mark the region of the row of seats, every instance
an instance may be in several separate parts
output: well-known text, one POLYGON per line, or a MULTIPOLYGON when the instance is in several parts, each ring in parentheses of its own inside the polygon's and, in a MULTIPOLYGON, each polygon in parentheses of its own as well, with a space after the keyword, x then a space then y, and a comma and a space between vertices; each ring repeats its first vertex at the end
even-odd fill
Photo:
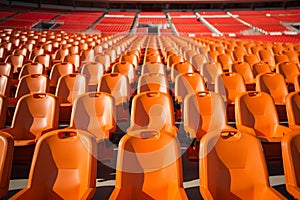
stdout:
MULTIPOLYGON (((204 135, 200 142, 200 160, 199 170, 201 195, 206 199, 232 198, 233 196, 241 198, 286 199, 269 185, 267 168, 260 142, 252 135, 246 132, 223 126, 224 116, 219 115, 221 119, 211 122, 215 125, 210 128, 210 132, 204 135), (248 190, 250 186, 255 189, 248 190)), ((76 129, 71 128, 50 131, 42 135, 39 139, 36 146, 29 177, 28 186, 15 195, 12 199, 53 197, 54 198, 91 199, 95 193, 97 149, 99 152, 99 147, 96 143, 98 139, 92 136, 91 132, 77 127, 78 122, 83 124, 81 115, 80 120, 74 124, 76 129), (47 189, 40 190, 39 188, 47 185, 47 189)), ((116 184, 115 189, 112 193, 110 199, 130 199, 136 197, 143 199, 151 197, 157 199, 187 199, 182 183, 182 168, 178 142, 174 134, 165 129, 157 130, 151 127, 134 130, 129 130, 121 140, 119 146, 116 174, 116 184)), ((282 140, 282 148, 287 189, 295 198, 299 198, 297 179, 297 164, 299 160, 299 153, 297 149, 300 136, 298 131, 286 133, 282 140)), ((2 174, 7 176, 0 179, 6 184, 2 192, 3 196, 7 193, 10 170, 15 140, 8 134, 1 132, 1 138, 3 150, 4 165, 2 174)), ((217 94, 211 93, 212 103, 215 107, 224 109, 221 99, 217 94)), ((89 94, 81 98, 104 98, 108 94, 89 94)), ((102 103, 96 108, 108 110, 107 105, 102 103)), ((247 99, 248 94, 244 95, 247 99)))

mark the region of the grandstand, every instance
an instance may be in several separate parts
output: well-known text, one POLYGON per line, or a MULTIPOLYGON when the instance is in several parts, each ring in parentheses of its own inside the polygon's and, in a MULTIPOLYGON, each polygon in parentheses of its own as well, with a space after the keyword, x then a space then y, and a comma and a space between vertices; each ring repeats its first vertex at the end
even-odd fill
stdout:
POLYGON ((263 0, 243 1, 228 0, 200 1, 189 0, 185 2, 173 1, 70 0, 64 1, 38 0, 21 1, 4 0, 0 5, 0 199, 232 199, 300 199, 299 156, 300 116, 300 4, 298 0, 273 1, 263 0))

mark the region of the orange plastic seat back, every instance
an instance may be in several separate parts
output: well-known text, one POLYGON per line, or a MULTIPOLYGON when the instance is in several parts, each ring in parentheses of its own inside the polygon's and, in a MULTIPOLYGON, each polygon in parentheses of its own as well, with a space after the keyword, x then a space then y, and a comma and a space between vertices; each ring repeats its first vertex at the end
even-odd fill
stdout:
POLYGON ((87 80, 87 85, 92 89, 90 90, 96 91, 97 87, 98 84, 101 77, 104 73, 104 67, 101 63, 93 62, 88 62, 83 64, 81 69, 81 73, 85 75, 87 80))
POLYGON ((272 72, 270 67, 268 63, 261 61, 260 62, 253 64, 252 67, 253 76, 255 77, 259 74, 268 73, 272 72))
POLYGON ((217 77, 215 85, 215 92, 219 93, 227 103, 228 102, 234 103, 236 97, 242 93, 246 91, 246 86, 243 78, 239 73, 231 72, 224 72, 217 77))
POLYGON ((15 140, 19 140, 34 139, 39 136, 44 132, 42 131, 58 128, 58 102, 57 97, 51 94, 47 93, 35 93, 29 94, 24 96, 20 98, 17 104, 13 118, 11 129, 13 129, 11 133, 14 137, 15 140))
POLYGON ((235 61, 239 62, 243 62, 244 60, 244 55, 246 55, 246 51, 244 49, 238 48, 236 49, 234 49, 232 53, 234 60, 235 61))
POLYGON ((34 58, 35 57, 39 55, 45 54, 44 53, 44 49, 42 48, 35 48, 30 52, 29 56, 29 60, 33 60, 34 58))
POLYGON ((80 55, 78 54, 69 54, 64 57, 64 62, 67 62, 73 64, 75 71, 79 71, 78 70, 81 64, 80 57, 80 55))
POLYGON ((214 84, 217 76, 222 73, 223 73, 222 67, 221 67, 220 63, 208 62, 203 64, 202 68, 200 68, 200 73, 204 78, 208 84, 214 84))
POLYGON ((25 95, 25 94, 34 93, 44 93, 48 91, 49 85, 49 80, 47 76, 46 75, 38 74, 29 74, 31 75, 26 75, 21 78, 18 84, 15 96, 17 98, 19 98, 25 95))
POLYGON ((180 74, 176 77, 175 82, 175 96, 180 103, 185 101, 184 100, 185 96, 196 91, 205 91, 207 90, 205 82, 203 77, 198 73, 186 73, 184 74, 180 74))
POLYGON ((13 73, 13 68, 11 64, 9 63, 0 63, 0 75, 4 75, 10 77, 12 77, 13 73))
POLYGON ((52 86, 56 86, 59 78, 64 75, 70 74, 74 72, 74 68, 72 64, 67 62, 63 62, 61 63, 57 63, 52 66, 49 77, 50 81, 50 85, 52 86))
POLYGON ((132 53, 128 53, 126 54, 121 56, 119 60, 119 62, 128 62, 133 64, 135 69, 138 70, 139 66, 139 62, 138 57, 136 54, 132 53))
POLYGON ((172 65, 176 63, 183 62, 184 60, 183 56, 178 54, 172 54, 168 56, 167 59, 167 70, 171 70, 172 65))
POLYGON ((275 54, 274 56, 275 62, 276 64, 284 62, 289 62, 289 57, 286 55, 281 53, 279 54, 275 54))
POLYGON ((250 66, 247 62, 235 62, 237 63, 233 63, 230 69, 229 70, 229 71, 234 72, 241 74, 244 79, 245 83, 249 83, 253 81, 254 78, 251 67, 250 66))
POLYGON ((105 138, 109 139, 111 134, 116 128, 116 122, 115 103, 113 98, 110 94, 102 92, 90 92, 80 96, 74 101, 73 110, 72 110, 70 127, 78 129, 87 131, 91 133, 95 136, 97 141, 102 140, 105 138))
POLYGON ((275 70, 275 61, 274 56, 270 50, 268 49, 263 49, 259 51, 259 55, 261 60, 268 63, 273 71, 274 68, 275 70))
POLYGON ((10 177, 12 168, 13 155, 14 149, 14 141, 12 136, 3 132, 0 132, 0 167, 0 197, 1 199, 5 197, 5 196, 8 192, 9 188, 10 177))
POLYGON ((261 136, 272 137, 275 132, 276 126, 280 125, 277 113, 274 102, 272 98, 269 94, 262 92, 257 92, 253 91, 251 92, 247 92, 243 94, 236 99, 235 105, 235 109, 236 123, 237 127, 241 125, 253 128, 257 136, 261 136))
POLYGON ((144 63, 151 62, 156 62, 161 63, 162 61, 161 55, 159 54, 146 54, 144 58, 144 63))
POLYGON ((300 74, 299 74, 295 77, 294 82, 295 91, 300 91, 300 74))
POLYGON ((207 63, 207 59, 206 59, 205 55, 201 54, 197 54, 192 57, 190 62, 191 62, 194 67, 195 65, 195 68, 199 71, 201 71, 202 66, 206 63, 207 63))
POLYGON ((34 57, 33 62, 35 62, 43 64, 46 70, 50 69, 51 65, 51 56, 48 54, 40 54, 42 55, 38 55, 34 57))
POLYGON ((111 60, 110 61, 110 56, 106 54, 102 54, 100 55, 96 55, 95 58, 95 62, 98 62, 102 64, 105 68, 106 71, 110 66, 111 60))
POLYGON ((289 83, 294 83, 295 77, 300 73, 297 64, 293 62, 282 62, 277 65, 276 72, 282 74, 284 77, 286 82, 289 83))
POLYGON ((120 141, 117 160, 116 181, 116 186, 109 199, 111 200, 118 199, 155 199, 160 200, 183 199, 187 199, 187 196, 183 188, 182 168, 179 144, 176 138, 175 138, 166 132, 161 132, 150 130, 138 130, 140 131, 128 132, 120 141))
POLYGON ((260 58, 255 54, 248 54, 244 56, 244 61, 248 63, 248 65, 249 63, 251 67, 252 66, 256 63, 260 62, 260 58))
POLYGON ((249 134, 240 132, 234 129, 230 130, 224 130, 214 134, 209 134, 203 137, 200 143, 200 159, 199 163, 200 185, 200 192, 204 199, 281 199, 285 199, 281 194, 274 189, 270 187, 267 168, 261 144, 257 138, 249 134))
POLYGON ((151 91, 159 91, 168 94, 168 83, 166 78, 165 75, 158 73, 147 73, 145 74, 144 74, 139 77, 137 89, 137 94, 144 92, 151 91))
POLYGON ((5 127, 6 118, 7 112, 7 98, 4 96, 0 94, 0 129, 6 128, 5 127))
POLYGON ((188 73, 192 73, 194 72, 194 68, 192 64, 190 63, 191 62, 186 61, 182 62, 176 63, 171 66, 171 80, 174 84, 177 75, 182 74, 188 73))
POLYGON ((26 63, 28 64, 24 64, 21 69, 19 73, 19 79, 24 76, 30 74, 43 74, 44 72, 44 68, 43 64, 39 63, 26 63))
POLYGON ((94 156, 95 154, 96 146, 95 139, 87 132, 80 130, 65 130, 56 130, 42 136, 36 146, 32 162, 27 186, 13 197, 11 199, 45 199, 49 198, 54 199, 92 199, 93 196, 96 190, 95 186, 96 182, 96 166, 97 162, 94 156))
POLYGON ((60 49, 56 50, 54 57, 55 60, 63 61, 64 57, 69 54, 69 49, 65 48, 67 49, 60 49))
POLYGON ((13 67, 13 73, 17 73, 18 71, 18 67, 19 69, 23 66, 25 59, 26 58, 22 55, 8 55, 5 60, 5 63, 10 63, 13 67))
POLYGON ((162 93, 158 91, 148 91, 150 92, 145 92, 135 95, 132 102, 131 119, 130 124, 131 130, 135 130, 148 128, 160 131, 164 128, 172 128, 175 124, 174 119, 174 115, 173 106, 171 98, 168 94, 162 93))
POLYGON ((10 92, 10 82, 9 77, 8 77, 4 75, 0 75, 0 95, 7 96, 9 96, 10 92))
POLYGON ((299 129, 300 127, 300 95, 298 90, 297 92, 293 92, 287 95, 286 100, 286 109, 288 120, 289 127, 293 129, 299 129))
POLYGON ((217 61, 221 64, 223 71, 228 71, 230 67, 233 63, 232 57, 228 54, 221 54, 217 56, 217 61))
POLYGON ((203 91, 201 92, 197 92, 191 93, 185 97, 184 106, 184 127, 185 131, 189 134, 191 138, 201 139, 201 137, 210 131, 215 131, 220 129, 224 127, 227 123, 226 112, 223 100, 219 94, 207 91, 203 91))
POLYGON ((99 82, 97 91, 104 92, 111 94, 115 99, 116 106, 128 102, 130 97, 130 88, 129 84, 128 77, 119 73, 111 73, 109 74, 105 74, 101 77, 100 82, 99 82))
POLYGON ((216 50, 211 50, 207 52, 207 56, 209 61, 212 62, 220 62, 218 60, 218 56, 220 53, 216 50))
POLYGON ((300 199, 300 174, 298 169, 300 168, 300 138, 299 131, 294 131, 288 134, 287 134, 283 137, 281 145, 282 151, 283 165, 285 178, 286 186, 287 191, 296 199, 300 199))
POLYGON ((274 100, 275 104, 285 104, 285 98, 288 93, 288 91, 283 75, 282 75, 278 73, 267 73, 263 74, 259 74, 256 78, 256 91, 260 91, 265 92, 271 95, 274 100))
POLYGON ((129 83, 134 83, 135 79, 135 68, 133 64, 128 62, 124 62, 124 61, 120 63, 115 63, 112 67, 112 73, 120 73, 127 76, 129 80, 129 83))
POLYGON ((283 53, 284 54, 288 56, 289 57, 289 61, 292 62, 297 63, 298 65, 300 64, 299 61, 299 53, 297 51, 293 50, 284 50, 283 53))
POLYGON ((86 77, 82 74, 69 74, 62 76, 59 78, 55 94, 58 97, 60 104, 66 103, 68 104, 72 104, 75 99, 80 95, 85 93, 87 84, 86 83, 86 77))
POLYGON ((142 66, 141 71, 141 75, 148 73, 159 73, 165 75, 166 73, 164 68, 165 68, 164 64, 162 63, 146 63, 142 66))

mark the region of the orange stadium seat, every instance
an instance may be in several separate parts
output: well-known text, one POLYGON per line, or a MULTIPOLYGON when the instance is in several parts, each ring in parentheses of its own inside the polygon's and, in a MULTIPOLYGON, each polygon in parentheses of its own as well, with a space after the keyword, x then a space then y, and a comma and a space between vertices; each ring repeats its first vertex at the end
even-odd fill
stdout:
POLYGON ((93 62, 84 62, 86 63, 82 64, 80 72, 86 76, 87 82, 87 91, 96 91, 101 77, 104 73, 104 67, 101 63, 93 62))
POLYGON ((177 139, 167 132, 148 129, 144 130, 130 131, 120 140, 117 162, 116 177, 116 183, 115 188, 110 196, 109 200, 120 199, 162 199, 166 200, 181 199, 188 199, 183 187, 182 168, 179 145, 177 139))
POLYGON ((167 80, 165 76, 165 75, 158 73, 148 73, 141 75, 139 78, 137 88, 137 94, 144 92, 151 91, 159 91, 168 94, 169 92, 167 80))
POLYGON ((96 190, 96 169, 95 146, 96 148, 95 139, 88 133, 81 130, 67 130, 55 130, 46 134, 41 137, 36 146, 30 170, 27 186, 12 197, 11 199, 43 199, 47 198, 58 199, 92 199, 96 190))
POLYGON ((282 142, 282 146, 281 144, 282 149, 283 165, 287 191, 296 199, 300 199, 300 191, 299 182, 300 178, 298 170, 300 166, 300 157, 299 153, 300 137, 300 132, 298 131, 293 131, 293 133, 288 134, 283 137, 282 142))
POLYGON ((1 154, 0 161, 1 165, 0 170, 0 198, 2 199, 5 197, 9 190, 9 187, 10 177, 12 169, 12 165, 14 149, 14 141, 12 136, 3 132, 0 132, 0 156, 1 154))
POLYGON ((291 129, 300 129, 300 95, 298 90, 297 92, 293 92, 287 95, 286 100, 286 109, 288 121, 288 124, 291 129))
POLYGON ((282 199, 286 199, 280 193, 270 186, 267 167, 259 140, 252 135, 232 129, 212 133, 207 135, 201 140, 200 147, 199 175, 200 177, 200 190, 201 194, 204 199, 282 199))

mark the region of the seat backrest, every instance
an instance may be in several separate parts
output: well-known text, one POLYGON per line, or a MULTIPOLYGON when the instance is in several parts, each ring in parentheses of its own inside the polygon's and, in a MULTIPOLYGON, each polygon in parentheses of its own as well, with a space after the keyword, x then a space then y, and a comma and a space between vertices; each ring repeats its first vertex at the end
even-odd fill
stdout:
POLYGON ((35 62, 43 64, 46 70, 50 69, 51 65, 51 56, 48 54, 40 54, 42 55, 38 55, 34 57, 33 62, 35 62))
POLYGON ((256 91, 260 91, 265 92, 271 95, 274 100, 275 104, 284 104, 285 102, 285 97, 287 96, 288 92, 288 91, 283 75, 282 75, 278 73, 267 73, 263 74, 259 74, 256 78, 256 91))
POLYGON ((10 81, 9 77, 8 77, 4 75, 0 75, 0 95, 7 96, 7 98, 10 94, 10 81))
POLYGON ((252 70, 250 65, 246 62, 237 62, 233 63, 229 69, 229 71, 233 72, 237 72, 237 73, 241 74, 244 79, 245 83, 247 83, 252 82, 254 78, 252 70))
POLYGON ((300 62, 299 53, 297 51, 293 50, 284 50, 283 53, 284 54, 288 56, 289 57, 289 61, 292 62, 299 64, 300 64, 299 60, 300 62))
POLYGON ((141 75, 148 73, 159 73, 165 75, 166 73, 164 68, 165 68, 164 64, 162 63, 146 63, 142 65, 141 71, 141 75))
POLYGON ((88 86, 97 86, 101 77, 104 73, 104 67, 101 63, 93 62, 87 62, 82 65, 81 72, 83 74, 85 74, 87 81, 88 86))
POLYGON ((105 138, 109 139, 112 131, 116 130, 116 122, 115 103, 113 98, 110 94, 103 92, 90 92, 82 95, 75 99, 74 104, 72 110, 70 127, 77 129, 88 131, 94 135, 98 141, 105 138))
POLYGON ((228 102, 234 103, 236 97, 242 93, 246 91, 246 86, 243 78, 239 73, 233 72, 224 72, 217 77, 215 85, 215 92, 219 93, 227 103, 228 102))
POLYGON ((217 133, 205 135, 200 142, 200 158, 199 163, 200 185, 200 192, 204 199, 281 199, 285 199, 278 193, 272 192, 276 194, 267 194, 271 191, 266 192, 266 190, 270 190, 267 167, 260 141, 255 137, 249 134, 240 132, 237 130, 234 129, 230 130, 224 130, 217 133))
POLYGON ((222 73, 223 73, 222 66, 221 67, 220 63, 208 62, 206 63, 204 63, 202 67, 201 66, 199 73, 204 77, 205 81, 209 84, 214 84, 217 76, 222 73))
MULTIPOLYGON (((42 136, 38 142, 36 147, 31 166, 27 187, 35 193, 35 197, 39 199, 49 198, 50 197, 56 199, 79 199, 83 198, 91 199, 95 193, 96 175, 96 166, 97 162, 95 156, 94 158, 96 145, 95 140, 89 133, 81 130, 65 130, 56 130, 42 136), (41 187, 45 189, 40 190, 41 187)), ((26 191, 23 195, 26 197, 26 191)))
POLYGON ((135 95, 132 101, 131 118, 130 123, 130 127, 132 127, 132 130, 135 130, 148 128, 160 131, 161 130, 166 127, 172 127, 175 125, 174 116, 174 110, 172 101, 171 97, 167 94, 156 91, 148 91, 150 92, 145 92, 135 95))
POLYGON ((43 74, 44 72, 44 68, 43 64, 35 62, 31 63, 28 63, 23 65, 19 73, 19 80, 24 76, 30 74, 43 74))
POLYGON ((22 55, 8 55, 5 60, 5 63, 10 63, 13 67, 13 73, 17 73, 18 72, 18 68, 19 69, 22 67, 25 60, 25 57, 22 55))
POLYGON ((299 131, 293 131, 283 137, 281 142, 282 154, 284 172, 287 191, 296 199, 300 198, 299 190, 300 186, 300 174, 298 169, 300 168, 300 148, 299 150, 300 144, 300 136, 299 131))
POLYGON ((171 66, 171 80, 174 84, 177 75, 182 74, 189 73, 193 73, 194 71, 194 67, 190 62, 186 61, 182 62, 176 63, 171 66))
POLYGON ((168 94, 168 83, 165 75, 158 73, 147 73, 145 74, 144 74, 139 77, 137 89, 137 94, 148 91, 159 91, 168 94))
POLYGON ((8 106, 7 102, 7 98, 4 96, 0 94, 0 129, 1 129, 5 128, 6 117, 7 113, 7 106, 8 106))
POLYGON ((244 55, 246 55, 246 51, 245 50, 241 48, 236 48, 238 49, 234 49, 232 53, 234 61, 241 62, 245 61, 244 60, 244 55))
POLYGON ((33 60, 35 56, 44 54, 44 49, 42 48, 35 48, 30 52, 29 56, 29 60, 33 60))
POLYGON ((201 139, 201 137, 207 133, 221 129, 227 124, 227 120, 225 107, 222 98, 219 94, 207 91, 197 92, 191 93, 186 96, 184 100, 184 114, 183 112, 184 120, 184 128, 187 133, 189 133, 190 137, 193 138, 201 139))
POLYGON ((187 73, 183 74, 180 74, 176 77, 175 82, 175 96, 179 103, 183 102, 186 95, 187 95, 196 91, 206 91, 207 89, 204 79, 199 73, 187 73))
POLYGON ((128 53, 126 54, 121 56, 119 60, 119 62, 128 62, 133 64, 136 71, 137 70, 139 69, 139 62, 138 58, 139 59, 137 55, 132 53, 128 53))
POLYGON ((60 104, 63 103, 73 103, 74 100, 80 95, 85 93, 86 91, 87 84, 85 75, 81 74, 77 74, 73 73, 74 74, 69 74, 61 76, 58 81, 57 87, 55 93, 56 96, 58 97, 60 104))
POLYGON ((208 62, 206 56, 202 54, 197 54, 193 56, 192 55, 191 61, 190 61, 195 68, 199 71, 201 71, 202 66, 206 63, 208 62))
POLYGON ((299 91, 295 92, 292 92, 286 96, 286 109, 288 121, 289 127, 293 129, 294 128, 300 128, 300 96, 299 91))
POLYGON ((231 55, 227 54, 219 54, 217 57, 217 61, 221 64, 223 71, 228 71, 230 67, 233 63, 233 61, 231 55))
POLYGON ((289 62, 289 57, 286 55, 281 53, 279 54, 275 54, 274 56, 275 62, 276 64, 284 62, 289 62))
POLYGON ((279 63, 276 67, 276 72, 282 74, 284 77, 286 82, 289 83, 294 83, 295 78, 300 72, 299 73, 299 68, 297 64, 293 62, 281 62, 283 63, 279 63))
POLYGON ((260 58, 255 54, 247 54, 245 55, 244 56, 244 61, 250 64, 251 67, 256 63, 260 62, 260 58))
POLYGON ((116 185, 114 190, 109 199, 181 199, 188 199, 183 189, 182 167, 180 155, 180 150, 178 140, 166 132, 155 131, 150 129, 151 130, 141 130, 127 133, 121 140, 120 142, 117 161, 116 180, 116 185))
POLYGON ((4 75, 10 77, 12 77, 13 73, 13 68, 11 64, 9 63, 0 63, 0 75, 4 75))
POLYGON ((268 63, 273 71, 275 68, 275 61, 274 56, 271 51, 272 50, 266 49, 261 49, 263 50, 259 50, 259 55, 261 60, 268 63))
POLYGON ((255 77, 259 74, 264 73, 268 73, 272 72, 270 67, 269 64, 263 61, 259 61, 261 62, 258 62, 252 65, 252 70, 254 78, 255 77))
POLYGON ((24 95, 26 94, 33 93, 37 93, 41 92, 43 93, 48 92, 49 86, 49 80, 47 76, 42 74, 30 74, 24 76, 20 79, 16 90, 15 97, 15 98, 19 98, 24 95))
POLYGON ((135 68, 133 64, 129 62, 123 61, 124 62, 119 62, 115 63, 112 67, 112 73, 119 73, 123 74, 127 76, 129 80, 129 83, 134 83, 135 81, 135 68))
POLYGON ((9 187, 10 177, 12 169, 12 165, 14 148, 14 140, 12 136, 4 132, 0 132, 0 167, 0 198, 2 199, 8 193, 9 187))
POLYGON ((99 82, 97 91, 101 92, 105 92, 111 94, 115 99, 115 101, 116 105, 120 105, 129 101, 130 95, 130 89, 128 77, 119 73, 111 73, 109 74, 104 74, 101 78, 99 82))
POLYGON ((183 62, 184 60, 183 56, 178 54, 172 54, 168 56, 167 59, 167 70, 171 70, 172 65, 176 63, 183 62))
POLYGON ((42 131, 54 128, 58 128, 58 102, 57 97, 51 94, 47 93, 32 93, 34 94, 23 95, 19 100, 16 107, 11 126, 13 130, 14 138, 19 140, 26 139, 35 139, 38 134, 41 134, 42 131))
POLYGON ((95 62, 98 62, 102 64, 105 68, 105 70, 109 70, 107 69, 109 68, 111 63, 110 56, 106 54, 98 54, 100 55, 96 55, 95 58, 95 62))
POLYGON ((257 136, 261 136, 272 137, 275 132, 276 126, 280 125, 276 109, 274 102, 272 98, 268 93, 262 92, 251 91, 242 94, 236 98, 235 105, 235 116, 237 128, 240 125, 247 126, 253 128, 257 136))
POLYGON ((295 77, 294 82, 295 91, 300 91, 300 74, 299 74, 295 77))
POLYGON ((74 72, 74 67, 71 63, 65 62, 61 62, 63 63, 57 63, 52 66, 49 77, 50 81, 50 85, 52 86, 56 86, 59 78, 64 75, 71 74, 74 72))
POLYGON ((74 70, 77 72, 81 64, 80 57, 80 55, 78 54, 69 54, 64 57, 64 62, 66 62, 70 63, 74 65, 74 70))

